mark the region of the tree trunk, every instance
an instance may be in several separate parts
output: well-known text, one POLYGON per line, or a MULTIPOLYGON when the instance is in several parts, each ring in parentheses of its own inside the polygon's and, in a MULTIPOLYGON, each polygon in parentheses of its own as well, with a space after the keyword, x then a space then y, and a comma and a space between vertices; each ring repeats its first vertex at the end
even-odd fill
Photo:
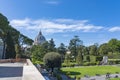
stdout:
POLYGON ((51 73, 53 77, 54 67, 50 68, 52 69, 52 72, 51 73))
POLYGON ((5 59, 5 40, 3 40, 3 51, 2 58, 5 59))

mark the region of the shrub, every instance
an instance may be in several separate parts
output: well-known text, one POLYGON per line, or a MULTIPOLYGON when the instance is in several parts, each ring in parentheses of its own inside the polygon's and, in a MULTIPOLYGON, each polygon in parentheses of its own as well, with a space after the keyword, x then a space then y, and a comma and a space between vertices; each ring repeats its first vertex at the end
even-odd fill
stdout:
POLYGON ((82 65, 85 66, 96 65, 98 63, 94 62, 86 62, 82 65))
POLYGON ((62 80, 62 78, 58 73, 56 76, 57 80, 62 80))
POLYGON ((84 64, 83 62, 83 66, 89 66, 89 62, 85 62, 84 64))
POLYGON ((45 55, 43 59, 45 64, 49 69, 50 67, 53 73, 54 68, 60 68, 61 66, 61 57, 59 53, 54 52, 50 52, 46 54, 45 55))
POLYGON ((86 56, 86 59, 89 63, 90 61, 90 56, 86 56))
POLYGON ((76 80, 80 80, 81 78, 82 77, 78 76, 77 75, 76 80))
POLYGON ((96 61, 102 61, 103 57, 101 56, 96 56, 96 61))
POLYGON ((96 60, 96 56, 92 56, 91 54, 90 59, 91 62, 95 62, 96 60))
POLYGON ((120 63, 120 59, 110 59, 108 60, 109 64, 119 64, 120 63))

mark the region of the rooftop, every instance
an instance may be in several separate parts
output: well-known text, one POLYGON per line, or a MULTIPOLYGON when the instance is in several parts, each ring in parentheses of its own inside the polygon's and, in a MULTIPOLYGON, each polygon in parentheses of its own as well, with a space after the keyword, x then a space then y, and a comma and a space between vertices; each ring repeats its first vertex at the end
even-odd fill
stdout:
POLYGON ((1 61, 0 59, 1 64, 0 62, 0 80, 45 80, 43 76, 41 74, 31 62, 28 58, 26 61, 27 62, 15 62, 11 60, 7 60, 1 61))

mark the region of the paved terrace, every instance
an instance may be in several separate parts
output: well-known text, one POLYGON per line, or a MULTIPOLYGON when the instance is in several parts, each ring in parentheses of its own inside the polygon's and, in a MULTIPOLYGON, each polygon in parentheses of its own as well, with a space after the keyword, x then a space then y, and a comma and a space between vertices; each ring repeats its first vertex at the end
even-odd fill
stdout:
POLYGON ((29 59, 21 61, 17 62, 19 61, 16 62, 15 60, 0 60, 0 80, 45 80, 43 76, 39 72, 29 59))

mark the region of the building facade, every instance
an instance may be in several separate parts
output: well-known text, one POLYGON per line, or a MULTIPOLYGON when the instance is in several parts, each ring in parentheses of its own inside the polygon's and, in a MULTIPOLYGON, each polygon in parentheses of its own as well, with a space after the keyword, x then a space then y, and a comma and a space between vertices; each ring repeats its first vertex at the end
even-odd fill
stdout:
POLYGON ((34 41, 33 45, 40 45, 46 42, 46 40, 44 36, 43 37, 41 30, 38 35, 36 37, 34 41))

